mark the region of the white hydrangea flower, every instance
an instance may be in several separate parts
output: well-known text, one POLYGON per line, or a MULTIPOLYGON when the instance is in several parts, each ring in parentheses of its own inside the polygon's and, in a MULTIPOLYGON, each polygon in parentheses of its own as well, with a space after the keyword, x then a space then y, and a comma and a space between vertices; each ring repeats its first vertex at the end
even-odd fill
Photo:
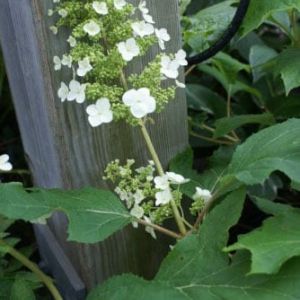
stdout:
POLYGON ((142 14, 148 14, 149 12, 149 10, 146 6, 146 1, 140 1, 139 6, 138 4, 138 9, 140 10, 142 14))
POLYGON ((172 172, 166 172, 166 175, 171 184, 175 184, 178 185, 186 183, 190 181, 190 179, 185 179, 182 175, 172 172))
POLYGON ((11 171, 13 167, 11 163, 9 161, 9 155, 5 154, 1 155, 0 156, 0 170, 3 171, 11 171))
POLYGON ((185 84, 177 80, 175 80, 176 86, 180 88, 184 88, 187 86, 185 84))
POLYGON ((77 75, 81 77, 84 77, 87 73, 93 69, 92 64, 91 66, 89 57, 85 57, 83 60, 79 61, 78 62, 79 69, 78 67, 77 71, 77 75))
POLYGON ((169 34, 166 28, 162 28, 160 29, 155 29, 155 33, 158 40, 159 45, 161 49, 161 50, 165 50, 165 42, 171 41, 169 40, 171 39, 169 34))
POLYGON ((70 45, 70 47, 75 47, 77 43, 76 39, 72 36, 69 36, 68 40, 67 41, 70 45))
POLYGON ((101 30, 100 27, 95 21, 92 20, 90 21, 86 24, 83 26, 83 30, 89 35, 91 36, 95 36, 100 33, 101 30))
POLYGON ((53 16, 54 12, 53 9, 48 9, 48 16, 53 16))
POLYGON ((62 64, 61 60, 58 56, 54 56, 53 59, 54 66, 54 70, 59 71, 57 70, 61 70, 62 66, 62 64))
POLYGON ((59 0, 53 0, 53 3, 59 3, 61 1, 59 0))
POLYGON ((131 215, 138 219, 142 218, 144 214, 144 209, 138 205, 136 203, 131 210, 130 213, 131 215))
POLYGON ((50 26, 49 28, 52 32, 55 36, 58 32, 58 28, 55 26, 50 26))
POLYGON ((187 54, 186 53, 185 51, 181 49, 181 50, 178 51, 175 55, 175 61, 181 66, 187 66, 188 64, 187 60, 186 59, 187 54))
POLYGON ((74 100, 78 103, 83 103, 85 100, 85 93, 86 85, 84 84, 79 84, 81 83, 75 80, 72 80, 69 85, 69 89, 70 89, 67 99, 68 101, 72 101, 74 100))
POLYGON ((72 67, 72 57, 73 56, 69 55, 64 54, 62 60, 61 59, 61 64, 70 68, 72 67))
POLYGON ((94 1, 92 4, 93 9, 99 14, 102 15, 107 15, 108 13, 108 8, 106 3, 104 2, 94 1))
POLYGON ((155 188, 159 189, 164 190, 169 188, 169 179, 167 175, 162 175, 164 176, 157 176, 154 178, 155 188))
POLYGON ((96 127, 104 123, 110 123, 113 119, 113 113, 111 109, 111 105, 109 99, 105 98, 100 98, 102 99, 98 99, 96 103, 88 106, 86 109, 86 113, 87 112, 89 116, 88 118, 89 122, 92 127, 96 127))
POLYGON ((155 194, 156 202, 155 201, 156 206, 163 205, 165 205, 169 203, 173 198, 171 191, 168 187, 166 190, 160 191, 155 194))
POLYGON ((58 13, 62 18, 64 18, 68 15, 68 11, 65 9, 60 9, 59 8, 58 13))
POLYGON ((137 118, 142 118, 148 114, 154 112, 156 108, 156 102, 154 98, 150 95, 150 90, 147 88, 142 88, 138 90, 132 89, 128 91, 124 94, 122 99, 125 105, 130 107, 130 110, 133 116, 137 118))
POLYGON ((143 194, 142 190, 138 189, 133 195, 133 197, 135 204, 140 204, 145 198, 144 194, 143 194))
POLYGON ((148 14, 143 14, 143 17, 146 22, 151 24, 155 24, 155 23, 152 16, 148 14))
MULTIPOLYGON (((145 229, 146 233, 147 232, 155 239, 157 238, 155 232, 154 228, 150 226, 146 226, 145 229)), ((143 217, 146 222, 150 224, 152 224, 152 223, 151 219, 146 216, 143 217)))
POLYGON ((154 33, 154 26, 150 24, 145 22, 146 21, 141 21, 139 22, 135 22, 131 24, 132 29, 133 29, 135 35, 142 37, 150 35, 154 33))
POLYGON ((120 187, 116 187, 115 190, 115 191, 119 196, 121 201, 128 201, 130 197, 130 195, 125 191, 120 189, 120 187))
POLYGON ((172 79, 176 79, 179 75, 179 71, 178 71, 180 66, 176 60, 171 60, 169 56, 164 55, 161 60, 161 73, 168 78, 172 79))
POLYGON ((114 0, 114 7, 118 10, 124 9, 122 8, 128 3, 124 0, 114 0))
POLYGON ((68 98, 69 90, 68 86, 63 82, 61 82, 61 85, 58 91, 58 96, 61 100, 61 102, 63 102, 68 98))
POLYGON ((122 57, 125 61, 131 61, 132 59, 140 54, 140 49, 136 42, 134 38, 130 38, 125 42, 121 42, 117 44, 117 46, 118 50, 122 57))
POLYGON ((203 199, 204 202, 207 202, 211 200, 212 196, 211 192, 209 190, 200 188, 201 187, 196 187, 196 192, 193 196, 193 198, 194 200, 203 199))

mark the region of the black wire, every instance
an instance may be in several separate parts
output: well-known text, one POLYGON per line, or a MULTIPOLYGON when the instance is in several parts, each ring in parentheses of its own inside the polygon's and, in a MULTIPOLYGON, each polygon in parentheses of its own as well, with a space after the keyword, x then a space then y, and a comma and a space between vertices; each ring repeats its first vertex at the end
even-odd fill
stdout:
POLYGON ((241 0, 236 12, 236 13, 231 23, 220 39, 213 45, 209 48, 201 53, 187 59, 190 66, 193 65, 198 64, 210 58, 215 55, 225 47, 231 40, 237 32, 239 29, 247 13, 250 2, 250 0, 241 0))

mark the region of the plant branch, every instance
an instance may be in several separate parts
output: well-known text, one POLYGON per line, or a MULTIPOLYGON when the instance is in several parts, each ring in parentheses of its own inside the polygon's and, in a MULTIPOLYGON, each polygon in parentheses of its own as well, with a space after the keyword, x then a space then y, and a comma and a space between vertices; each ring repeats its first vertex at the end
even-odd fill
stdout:
POLYGON ((153 229, 162 233, 176 239, 181 239, 182 237, 181 235, 177 233, 160 226, 152 223, 149 223, 141 219, 136 219, 136 223, 137 222, 142 225, 146 227, 152 227, 153 229))
MULTIPOLYGON (((149 151, 156 166, 158 172, 160 176, 164 176, 164 171, 157 154, 148 132, 143 121, 141 119, 140 121, 140 125, 143 136, 149 151)), ((186 235, 186 228, 183 222, 179 211, 174 199, 173 198, 170 202, 173 212, 175 220, 182 235, 186 235)))
POLYGON ((8 251, 6 252, 9 254, 20 262, 26 267, 34 273, 44 284, 48 289, 52 295, 55 300, 63 300, 63 299, 59 292, 53 283, 53 280, 40 270, 38 266, 21 253, 12 247, 3 240, 0 240, 0 246, 1 246, 5 247, 8 251))
MULTIPOLYGON (((215 139, 210 137, 202 136, 204 135, 199 135, 199 134, 192 131, 192 132, 189 133, 193 136, 207 141, 210 142, 223 145, 233 145, 233 142, 228 141, 215 139)), ((234 142, 235 144, 236 142, 236 141, 234 142)))

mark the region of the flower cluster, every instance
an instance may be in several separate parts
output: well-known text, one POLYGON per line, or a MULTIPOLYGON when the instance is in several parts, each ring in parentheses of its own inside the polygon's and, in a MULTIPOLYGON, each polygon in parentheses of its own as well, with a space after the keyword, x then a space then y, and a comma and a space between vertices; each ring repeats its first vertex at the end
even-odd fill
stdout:
POLYGON ((123 119, 133 125, 137 124, 139 120, 154 112, 160 112, 170 100, 174 98, 176 87, 184 87, 184 84, 178 81, 180 67, 187 65, 186 54, 182 49, 173 55, 164 53, 167 43, 171 38, 166 28, 157 28, 144 0, 136 7, 124 0, 113 0, 89 1, 83 4, 78 0, 53 0, 55 6, 48 12, 49 16, 58 15, 58 21, 50 28, 55 35, 61 27, 66 27, 71 31, 67 41, 69 45, 69 53, 53 56, 54 71, 59 71, 64 67, 70 69, 73 74, 73 78, 69 83, 61 82, 58 92, 58 97, 63 101, 73 101, 80 103, 87 101, 94 102, 87 107, 88 121, 93 128, 102 124, 123 119), (138 74, 131 74, 126 81, 125 75, 127 66, 138 57, 142 56, 156 43, 159 47, 161 53, 138 74), (163 85, 165 79, 174 80, 174 85, 163 85))
MULTIPOLYGON (((119 160, 115 160, 108 165, 105 171, 106 176, 103 179, 110 180, 116 185, 115 192, 124 203, 129 210, 131 214, 136 220, 143 219, 148 223, 160 224, 165 220, 172 216, 172 210, 170 206, 170 201, 173 200, 180 205, 182 199, 182 195, 179 188, 181 184, 187 183, 189 180, 180 175, 173 172, 167 172, 162 176, 155 176, 155 170, 153 161, 149 161, 147 166, 134 169, 135 160, 127 160, 126 165, 121 165, 119 160)), ((152 234, 155 233, 149 228, 145 229, 152 234)), ((134 221, 132 225, 137 226, 138 222, 134 221)))
POLYGON ((3 172, 11 171, 13 167, 11 163, 9 161, 9 156, 6 154, 2 154, 4 155, 0 155, 0 171, 5 171, 3 172))
POLYGON ((206 189, 203 189, 199 187, 196 187, 196 191, 193 197, 194 202, 193 202, 191 207, 190 210, 193 215, 195 215, 201 211, 203 210, 203 209, 206 205, 212 198, 213 197, 210 191, 206 189))

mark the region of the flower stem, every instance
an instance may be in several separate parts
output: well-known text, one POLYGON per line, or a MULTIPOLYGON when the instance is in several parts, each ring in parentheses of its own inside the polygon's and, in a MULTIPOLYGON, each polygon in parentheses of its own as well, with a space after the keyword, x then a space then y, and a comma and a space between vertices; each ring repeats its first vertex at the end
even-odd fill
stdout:
POLYGON ((21 253, 9 245, 3 240, 0 240, 0 246, 4 246, 7 250, 8 255, 9 254, 20 262, 26 267, 34 273, 44 284, 48 289, 52 295, 55 300, 63 300, 63 299, 59 292, 53 283, 53 280, 40 270, 38 266, 21 253))
POLYGON ((151 223, 149 223, 141 219, 137 219, 136 221, 140 224, 146 227, 152 227, 153 229, 162 233, 176 239, 181 239, 182 237, 182 236, 175 232, 169 230, 165 228, 155 224, 151 223))
MULTIPOLYGON (((164 171, 155 149, 148 132, 143 121, 141 119, 140 124, 141 130, 149 151, 156 166, 158 172, 160 176, 164 176, 164 171)), ((179 211, 174 199, 173 198, 170 202, 176 222, 180 231, 182 235, 186 235, 186 228, 183 222, 179 211)))

